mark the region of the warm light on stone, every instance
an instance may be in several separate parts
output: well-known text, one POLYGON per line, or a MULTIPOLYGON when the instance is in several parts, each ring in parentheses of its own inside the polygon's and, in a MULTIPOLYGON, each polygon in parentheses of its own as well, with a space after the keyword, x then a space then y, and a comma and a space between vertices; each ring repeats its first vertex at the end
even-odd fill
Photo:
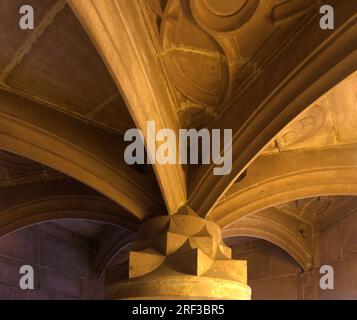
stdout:
POLYGON ((177 214, 153 218, 143 223, 140 228, 137 240, 133 242, 129 256, 128 263, 108 268, 106 273, 107 291, 107 298, 114 299, 227 299, 250 299, 251 291, 247 283, 247 261, 231 260, 231 250, 223 242, 220 229, 214 222, 201 218, 190 207, 184 206, 177 214))
POLYGON ((0 0, 0 298, 92 299, 96 297, 111 299, 355 299, 357 295, 357 41, 357 0, 46 0, 40 1, 0 0))

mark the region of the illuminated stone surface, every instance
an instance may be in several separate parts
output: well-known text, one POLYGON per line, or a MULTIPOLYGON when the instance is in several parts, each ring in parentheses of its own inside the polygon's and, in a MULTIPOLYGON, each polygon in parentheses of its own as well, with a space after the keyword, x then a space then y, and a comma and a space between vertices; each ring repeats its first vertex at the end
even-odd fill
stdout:
POLYGON ((113 299, 134 298, 151 299, 156 298, 169 299, 201 299, 205 298, 214 299, 250 299, 251 292, 247 284, 247 261, 231 260, 231 250, 223 242, 219 227, 213 222, 197 216, 192 209, 186 206, 175 215, 153 218, 143 223, 139 229, 138 238, 132 244, 128 263, 111 267, 107 271, 106 275, 107 291, 107 298, 113 299))
MULTIPOLYGON (((181 1, 141 0, 135 1, 113 0, 30 0, 36 14, 35 31, 21 31, 18 26, 20 0, 1 0, 0 30, 0 149, 9 151, 0 153, 0 237, 35 224, 64 219, 81 219, 98 221, 113 225, 93 240, 93 264, 90 269, 97 278, 103 275, 107 266, 107 298, 209 298, 248 299, 247 272, 257 277, 248 284, 254 289, 252 297, 274 297, 307 299, 314 298, 355 297, 356 246, 354 212, 357 186, 356 43, 356 20, 357 4, 355 0, 329 1, 336 11, 335 30, 320 30, 318 7, 325 1, 305 0, 193 0, 181 1), (173 165, 131 166, 125 163, 123 134, 131 127, 142 129, 146 143, 151 136, 144 130, 148 121, 155 121, 157 130, 169 128, 175 133, 182 128, 232 129, 232 172, 225 176, 214 176, 211 165, 173 165), (221 231, 226 243, 236 238, 249 237, 266 240, 282 249, 293 258, 300 268, 300 274, 279 254, 268 250, 254 256, 255 241, 247 252, 248 270, 245 262, 232 260, 229 248, 222 243, 221 231), (336 269, 336 293, 319 291, 317 270, 322 263, 331 263, 336 269), (139 229, 139 237, 128 254, 128 247, 139 229), (276 258, 269 261, 264 252, 269 252, 276 258), (268 265, 266 274, 258 266, 268 265), (275 274, 270 266, 277 265, 275 274)), ((21 260, 33 263, 33 252, 22 250, 25 241, 20 241, 17 254, 4 244, 4 256, 23 255, 21 260)), ((0 280, 0 295, 21 297, 11 285, 14 271, 8 271, 9 282, 0 280)), ((56 261, 57 240, 44 247, 44 261, 53 267, 56 261)), ((74 223, 65 226, 77 232, 84 226, 74 223)), ((82 297, 76 286, 68 290, 77 297, 82 297)), ((243 243, 232 243, 233 251, 238 252, 243 243)), ((67 267, 64 257, 57 267, 67 267)), ((43 279, 54 279, 49 271, 43 279)), ((73 267, 68 273, 83 271, 73 267)), ((71 262, 79 261, 74 253, 71 262)))

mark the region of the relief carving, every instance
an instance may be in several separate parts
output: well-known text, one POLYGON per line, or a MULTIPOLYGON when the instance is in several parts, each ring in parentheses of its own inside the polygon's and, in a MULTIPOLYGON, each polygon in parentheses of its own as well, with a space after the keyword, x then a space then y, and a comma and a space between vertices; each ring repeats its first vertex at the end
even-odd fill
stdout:
POLYGON ((277 136, 276 141, 277 145, 280 150, 296 144, 301 143, 315 136, 323 129, 327 122, 328 114, 326 109, 324 106, 316 104, 314 107, 306 111, 292 122, 277 136))
POLYGON ((303 199, 300 199, 282 204, 275 207, 284 212, 297 216, 312 223, 313 222, 320 221, 335 205, 339 198, 337 197, 324 196, 320 197, 316 197, 303 199))
MULTIPOLYGON (((168 77, 169 83, 172 84, 178 113, 186 126, 205 126, 223 110, 234 95, 250 81, 249 79, 260 72, 268 64, 270 50, 262 50, 264 45, 271 46, 276 50, 276 39, 288 36, 282 25, 288 25, 296 20, 316 6, 315 0, 227 0, 223 1, 211 0, 141 0, 146 3, 147 13, 151 22, 151 29, 155 29, 159 54, 168 77)), ((290 133, 289 140, 294 139, 290 133)))
POLYGON ((202 28, 213 31, 222 32, 228 32, 235 31, 247 22, 254 14, 259 4, 260 0, 228 0, 224 1, 208 0, 190 0, 189 2, 192 13, 196 21, 202 28))
POLYGON ((163 53, 163 59, 169 75, 175 86, 181 93, 192 101, 201 104, 211 106, 219 105, 224 98, 227 89, 228 77, 228 70, 227 61, 221 48, 215 40, 190 20, 179 2, 173 1, 166 8, 163 23, 161 29, 161 38, 163 53))

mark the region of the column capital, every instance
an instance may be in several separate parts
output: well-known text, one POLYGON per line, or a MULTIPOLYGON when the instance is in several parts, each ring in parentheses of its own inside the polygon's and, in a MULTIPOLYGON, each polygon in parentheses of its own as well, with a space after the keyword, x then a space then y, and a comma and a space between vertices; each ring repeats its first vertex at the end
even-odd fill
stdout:
POLYGON ((137 298, 190 299, 194 298, 205 299, 250 299, 251 290, 247 285, 247 261, 231 260, 231 249, 224 244, 219 226, 213 222, 198 216, 191 208, 185 206, 173 215, 159 216, 146 221, 140 227, 137 239, 132 244, 128 263, 108 268, 106 276, 108 298, 137 298))

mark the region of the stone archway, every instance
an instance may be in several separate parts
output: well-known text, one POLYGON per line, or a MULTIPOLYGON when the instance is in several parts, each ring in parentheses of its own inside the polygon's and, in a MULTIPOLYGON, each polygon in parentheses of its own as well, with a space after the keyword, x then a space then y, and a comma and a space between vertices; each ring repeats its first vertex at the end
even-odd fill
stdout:
MULTIPOLYGON (((120 206, 117 212, 101 210, 97 192, 62 193, 58 190, 77 183, 55 182, 49 190, 45 189, 49 182, 26 194, 24 185, 11 188, 11 179, 6 180, 9 198, 0 204, 0 225, 4 233, 29 224, 64 217, 79 217, 138 227, 138 239, 134 243, 127 263, 107 269, 109 298, 168 298, 166 285, 174 298, 207 298, 250 299, 246 262, 233 260, 231 250, 223 242, 221 228, 235 226, 238 234, 252 234, 274 241, 295 257, 306 271, 313 266, 315 221, 309 221, 280 206, 296 199, 325 195, 355 194, 356 171, 355 154, 356 138, 337 130, 338 119, 329 124, 324 105, 310 114, 310 105, 357 69, 356 22, 357 3, 353 1, 335 1, 336 22, 333 30, 321 30, 319 22, 319 2, 311 0, 279 1, 232 1, 228 4, 218 4, 213 1, 101 0, 60 0, 54 4, 38 4, 39 28, 29 35, 10 27, 3 35, 6 48, 0 55, 0 148, 29 158, 56 169, 96 190, 120 206), (232 129, 232 172, 224 176, 213 175, 212 165, 155 164, 146 172, 125 163, 123 133, 131 127, 144 129, 148 121, 155 121, 156 129, 169 129, 176 133, 181 128, 232 129), (310 139, 311 129, 333 129, 328 139, 310 139)), ((113 235, 97 264, 100 272, 119 239, 113 235)), ((10 16, 18 12, 15 2, 8 0, 3 7, 10 16)), ((146 145, 155 133, 143 131, 146 145)))

